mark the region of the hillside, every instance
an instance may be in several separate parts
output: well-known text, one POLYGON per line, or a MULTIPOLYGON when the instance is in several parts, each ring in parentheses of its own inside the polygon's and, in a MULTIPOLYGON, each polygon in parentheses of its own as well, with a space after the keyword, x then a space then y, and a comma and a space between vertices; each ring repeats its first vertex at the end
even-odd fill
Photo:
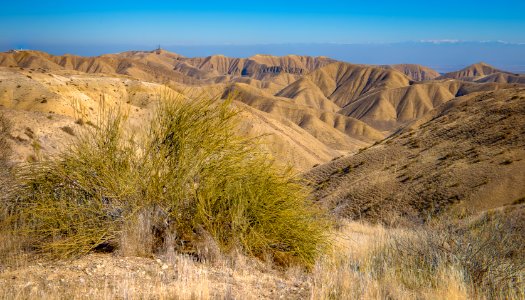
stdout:
POLYGON ((359 148, 383 137, 381 133, 360 121, 327 111, 317 110, 313 108, 295 103, 286 98, 273 96, 246 84, 234 84, 225 91, 223 98, 231 97, 261 111, 268 113, 278 120, 285 122, 291 122, 304 129, 323 143, 329 147, 336 150, 346 150, 355 151, 359 148))
POLYGON ((448 78, 461 80, 468 81, 480 82, 485 83, 485 82, 508 83, 525 83, 525 75, 521 74, 515 74, 508 72, 500 70, 488 64, 482 63, 483 62, 471 65, 461 70, 453 72, 447 73, 438 78, 448 78))
MULTIPOLYGON (((74 136, 74 132, 85 126, 96 123, 101 104, 118 107, 128 113, 132 123, 139 127, 153 110, 159 94, 177 92, 156 83, 103 74, 76 73, 59 75, 48 71, 12 68, 0 68, 0 111, 4 112, 15 123, 13 143, 15 147, 15 161, 24 161, 40 155, 45 156, 52 155, 63 149, 74 136)), ((325 162, 341 154, 318 140, 306 131, 285 118, 278 119, 261 111, 254 110, 241 103, 235 104, 242 110, 240 131, 251 136, 264 136, 262 141, 265 147, 280 163, 293 165, 299 170, 306 170, 317 164, 325 162)), ((197 95, 207 90, 210 94, 214 94, 213 87, 203 87, 193 93, 197 95)), ((351 149, 363 146, 366 142, 358 142, 358 145, 348 144, 351 149)), ((219 85, 217 94, 224 88, 219 85)))
POLYGON ((55 56, 39 51, 25 50, 0 53, 0 66, 9 67, 18 67, 51 71, 73 70, 88 73, 97 73, 126 75, 138 79, 160 83, 173 82, 187 84, 207 84, 227 81, 235 77, 248 77, 258 80, 275 81, 281 85, 286 85, 296 80, 300 76, 308 73, 317 68, 335 61, 324 57, 292 56, 279 57, 258 55, 246 59, 236 58, 230 58, 220 55, 198 58, 186 58, 175 53, 163 50, 143 51, 132 51, 115 54, 109 54, 96 57, 84 57, 72 55, 55 56))
MULTIPOLYGON (((130 113, 130 117, 137 125, 152 112, 159 94, 167 92, 194 97, 202 96, 223 98, 234 97, 236 105, 244 110, 243 115, 242 132, 249 135, 265 135, 266 147, 279 162, 293 164, 297 170, 304 171, 317 164, 325 163, 342 154, 352 153, 381 139, 409 123, 422 117, 435 108, 457 97, 480 91, 487 91, 516 86, 523 83, 522 77, 493 70, 483 64, 455 76, 479 75, 475 82, 453 79, 437 80, 431 69, 417 65, 369 66, 338 62, 329 58, 291 55, 280 57, 259 54, 248 58, 231 58, 219 55, 205 57, 189 58, 157 48, 152 51, 131 51, 94 57, 84 57, 71 55, 55 56, 42 52, 29 50, 0 53, 0 106, 10 109, 19 121, 22 134, 27 126, 38 132, 38 125, 23 121, 35 112, 48 114, 49 119, 67 117, 73 125, 76 120, 92 121, 96 119, 101 101, 122 107, 130 113)), ((42 153, 58 147, 55 142, 67 143, 59 128, 56 140, 49 131, 49 144, 42 142, 42 153)), ((27 142, 17 160, 24 160, 32 152, 27 142)), ((50 122, 44 121, 47 127, 57 129, 50 122)))
POLYGON ((407 76, 412 80, 417 81, 423 81, 432 80, 437 78, 441 75, 438 72, 428 67, 416 64, 396 64, 394 65, 386 65, 380 67, 387 68, 391 68, 399 71, 403 73, 407 76))
MULTIPOLYGON (((333 63, 317 70, 304 77, 316 85, 324 95, 340 107, 344 107, 365 94, 381 89, 385 89, 406 86, 409 84, 409 79, 403 74, 394 70, 387 70, 377 67, 348 64, 349 63, 333 63)), ((297 82, 293 84, 293 87, 286 88, 290 91, 294 89, 300 89, 301 86, 295 86, 299 84, 297 82)), ((290 96, 281 93, 281 96, 290 96)))
POLYGON ((434 108, 458 96, 480 91, 488 91, 511 87, 515 85, 488 83, 479 84, 477 83, 470 83, 454 80, 445 80, 441 81, 432 81, 417 83, 407 86, 389 89, 382 89, 359 98, 352 103, 341 109, 338 113, 358 119, 379 130, 388 132, 392 132, 411 121, 416 120, 434 108))
POLYGON ((443 104, 387 139, 352 156, 347 156, 317 167, 305 175, 315 189, 315 197, 338 215, 358 219, 385 222, 394 222, 400 218, 415 220, 422 220, 430 216, 446 212, 459 213, 463 210, 477 212, 519 202, 525 194, 525 160, 525 88, 514 88, 488 92, 480 92, 457 98, 443 104))

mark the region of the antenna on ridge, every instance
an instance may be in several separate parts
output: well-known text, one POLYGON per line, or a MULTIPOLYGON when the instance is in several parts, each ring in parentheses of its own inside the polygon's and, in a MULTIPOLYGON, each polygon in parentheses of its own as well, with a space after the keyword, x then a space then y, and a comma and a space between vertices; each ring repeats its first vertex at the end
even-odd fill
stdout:
POLYGON ((160 44, 159 44, 157 49, 156 50, 156 54, 160 54, 162 49, 161 48, 160 44))

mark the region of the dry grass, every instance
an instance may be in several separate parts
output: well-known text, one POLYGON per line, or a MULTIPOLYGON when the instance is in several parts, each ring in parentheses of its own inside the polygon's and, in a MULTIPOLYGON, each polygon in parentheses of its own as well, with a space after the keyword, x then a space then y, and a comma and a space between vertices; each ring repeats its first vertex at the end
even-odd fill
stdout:
POLYGON ((309 297, 310 285, 307 275, 302 268, 291 268, 286 271, 275 269, 273 265, 238 253, 233 253, 228 256, 222 256, 212 263, 199 261, 195 257, 174 252, 169 250, 154 257, 146 258, 116 254, 108 254, 94 253, 71 259, 50 260, 45 257, 22 255, 21 249, 10 249, 18 252, 9 257, 3 256, 0 265, 0 299, 165 299, 304 299, 309 297))
POLYGON ((125 257, 107 254, 94 254, 71 260, 33 262, 34 258, 13 255, 6 268, 0 272, 0 298, 19 299, 41 298, 48 299, 60 298, 81 299, 85 298, 210 299, 222 298, 245 299, 273 299, 281 297, 290 299, 523 299, 524 284, 522 226, 515 222, 523 222, 521 216, 524 206, 493 211, 461 222, 435 224, 426 228, 387 228, 383 226, 346 221, 332 234, 330 250, 318 259, 312 273, 296 268, 278 271, 260 261, 241 254, 219 257, 213 263, 196 261, 194 257, 175 253, 169 249, 161 255, 154 258, 125 257), (487 270, 482 276, 479 270, 487 270), (496 237, 487 239, 488 235, 496 237))
POLYGON ((482 215, 481 219, 460 224, 413 229, 386 229, 379 225, 373 226, 360 223, 346 222, 334 237, 333 249, 318 261, 313 271, 313 299, 465 299, 469 298, 486 299, 523 299, 525 288, 525 269, 523 231, 514 227, 516 220, 508 222, 506 218, 490 218, 482 215))
MULTIPOLYGON (((12 127, 11 121, 0 112, 0 201, 4 201, 7 194, 11 179, 11 167, 9 162, 12 153, 11 146, 9 141, 12 127)), ((0 213, 0 217, 2 216, 0 213)))
POLYGON ((12 127, 11 121, 0 112, 0 265, 3 264, 5 255, 16 256, 20 253, 20 244, 19 239, 13 238, 11 232, 5 228, 5 221, 9 215, 5 204, 12 195, 11 191, 14 185, 12 173, 12 166, 10 163, 10 159, 12 152, 9 140, 12 127))
POLYGON ((51 263, 45 261, 8 269, 0 274, 0 299, 146 299, 251 299, 272 298, 303 299, 308 296, 308 282, 298 282, 293 278, 289 279, 270 271, 264 271, 244 259, 234 265, 225 260, 219 265, 212 265, 195 261, 192 257, 181 255, 151 259, 132 257, 117 257, 109 255, 91 254, 83 258, 51 263))

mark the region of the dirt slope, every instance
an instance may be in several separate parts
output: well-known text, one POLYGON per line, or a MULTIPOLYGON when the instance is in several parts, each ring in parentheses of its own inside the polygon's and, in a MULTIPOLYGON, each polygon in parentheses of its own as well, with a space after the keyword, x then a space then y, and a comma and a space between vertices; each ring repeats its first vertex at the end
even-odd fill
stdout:
POLYGON ((432 80, 437 78, 441 75, 438 72, 428 67, 416 64, 397 64, 393 65, 380 66, 387 69, 390 68, 397 70, 403 73, 407 76, 412 80, 417 81, 423 81, 432 80))
POLYGON ((231 95, 240 101, 262 111, 270 114, 279 120, 288 120, 303 128, 315 137, 330 147, 337 150, 355 150, 371 142, 382 138, 383 134, 372 128, 361 121, 328 111, 319 110, 293 101, 288 98, 273 96, 246 84, 234 84, 225 91, 224 98, 231 95))
POLYGON ((439 78, 449 78, 467 81, 484 82, 509 83, 518 83, 522 84, 525 83, 525 75, 521 74, 515 74, 508 72, 500 70, 492 66, 482 62, 475 64, 471 65, 461 70, 454 72, 447 73, 439 78))
POLYGON ((430 215, 439 214, 449 210, 458 212, 463 209, 481 211, 520 201, 525 195, 525 100, 525 88, 515 88, 490 92, 475 93, 452 100, 431 111, 420 119, 388 139, 353 156, 348 156, 317 167, 305 175, 315 189, 316 198, 328 206, 337 214, 357 219, 391 222, 400 217, 419 221, 430 215))

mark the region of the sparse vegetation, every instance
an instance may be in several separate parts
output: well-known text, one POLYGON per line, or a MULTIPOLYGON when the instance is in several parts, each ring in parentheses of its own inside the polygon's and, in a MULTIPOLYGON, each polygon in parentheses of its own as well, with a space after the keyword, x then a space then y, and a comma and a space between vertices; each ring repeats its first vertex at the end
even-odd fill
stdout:
POLYGON ((220 252, 227 253, 238 249, 245 253, 283 265, 312 266, 324 240, 327 224, 321 211, 308 200, 308 192, 290 172, 278 169, 266 155, 260 153, 254 141, 237 137, 233 134, 236 124, 236 113, 229 108, 229 103, 198 99, 191 101, 167 97, 161 101, 148 131, 130 137, 125 132, 125 116, 115 109, 104 112, 96 128, 88 128, 78 136, 71 148, 54 159, 26 164, 18 170, 20 185, 16 198, 5 203, 6 209, 15 220, 11 228, 29 238, 32 248, 61 257, 82 254, 98 249, 124 248, 122 242, 134 240, 129 236, 143 235, 139 242, 143 253, 154 253, 167 247, 182 253, 197 255, 203 252, 202 239, 209 237, 215 241, 220 252))
POLYGON ((62 126, 64 127, 59 128, 63 131, 72 136, 75 136, 75 131, 69 126, 62 126))
POLYGON ((525 295, 525 270, 523 230, 523 207, 507 213, 491 212, 461 223, 441 220, 434 225, 416 229, 400 228, 391 230, 378 225, 374 226, 345 222, 335 237, 332 250, 317 262, 313 276, 313 299, 376 299, 380 298, 407 299, 411 298, 424 299, 522 299, 525 295))

